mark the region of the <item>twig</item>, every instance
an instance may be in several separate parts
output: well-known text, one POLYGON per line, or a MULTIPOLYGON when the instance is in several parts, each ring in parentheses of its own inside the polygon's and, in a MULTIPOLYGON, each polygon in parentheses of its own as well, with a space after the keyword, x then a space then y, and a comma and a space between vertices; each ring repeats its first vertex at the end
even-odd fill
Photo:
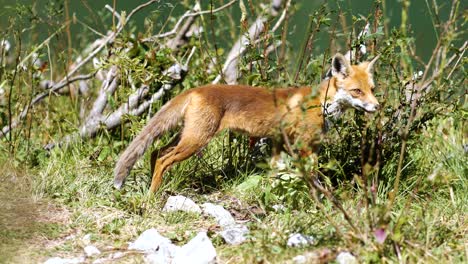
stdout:
POLYGON ((143 42, 151 42, 155 41, 160 38, 164 38, 173 35, 177 33, 180 26, 185 19, 190 17, 194 17, 206 14, 215 13, 229 7, 234 4, 238 0, 233 0, 218 8, 211 10, 206 10, 193 13, 189 13, 189 12, 185 13, 176 23, 173 29, 170 31, 156 35, 140 40, 143 42))
POLYGON ((119 21, 117 27, 119 27, 122 21, 121 22, 121 17, 110 5, 106 4, 105 7, 107 9, 112 12, 112 13, 119 21))
MULTIPOLYGON (((117 36, 123 29, 132 16, 137 12, 153 3, 159 2, 159 0, 152 0, 138 6, 129 13, 125 22, 118 27, 116 31, 107 36, 102 43, 95 48, 87 57, 79 62, 76 66, 71 69, 65 77, 55 85, 53 86, 47 91, 36 96, 21 112, 15 119, 14 121, 10 122, 10 125, 3 127, 1 131, 0 138, 3 137, 10 132, 12 128, 16 127, 23 118, 27 115, 28 109, 37 103, 41 101, 52 93, 56 92, 66 86, 66 85, 72 77, 80 68, 86 64, 93 58, 110 42, 114 40, 117 36)), ((37 50, 50 40, 55 34, 66 26, 65 23, 60 29, 53 34, 37 47, 35 50, 37 50)), ((23 63, 32 56, 33 52, 26 56, 18 66, 23 63)))
POLYGON ((186 61, 185 66, 186 67, 188 67, 189 62, 190 62, 192 57, 194 54, 196 50, 196 47, 194 47, 196 46, 192 47, 191 51, 186 61))
MULTIPOLYGON (((436 72, 426 81, 421 85, 419 89, 423 90, 427 88, 434 80, 440 76, 447 67, 448 66, 458 57, 459 57, 455 65, 457 65, 463 57, 468 45, 468 41, 465 41, 463 45, 458 50, 458 54, 455 54, 451 56, 445 65, 445 67, 440 69, 436 72)), ((452 67, 452 69, 447 78, 449 78, 453 72, 456 68, 457 67, 452 67)))
POLYGON ((46 80, 41 82, 42 88, 46 89, 50 89, 52 87, 57 87, 62 88, 71 84, 77 81, 81 81, 90 79, 94 77, 95 75, 95 73, 89 73, 91 74, 78 75, 69 79, 68 80, 67 82, 59 83, 53 83, 52 81, 48 81, 46 80))
MULTIPOLYGON (((249 29, 248 32, 248 37, 243 36, 237 40, 231 49, 223 66, 222 71, 212 82, 214 84, 219 83, 223 79, 229 84, 233 84, 237 83, 238 75, 237 64, 238 66, 238 58, 242 56, 246 52, 248 44, 252 43, 255 44, 259 43, 263 39, 259 37, 264 28, 264 23, 266 22, 266 18, 260 16, 249 29)), ((291 4, 291 0, 288 0, 282 13, 280 17, 273 28, 271 32, 276 31, 284 20, 285 20, 286 14, 291 4)), ((273 5, 277 6, 281 5, 280 1, 273 1, 273 5)))
POLYGON ((57 30, 47 38, 41 43, 37 46, 26 56, 18 64, 16 68, 19 69, 19 67, 23 67, 28 60, 37 53, 37 51, 41 49, 43 46, 48 44, 50 40, 54 37, 66 27, 70 22, 71 21, 68 21, 57 30))
MULTIPOLYGON (((275 32, 283 22, 285 20, 286 16, 291 4, 291 0, 287 0, 286 4, 281 15, 273 27, 272 26, 271 32, 275 32)), ((281 4, 281 0, 273 0, 272 6, 274 10, 278 10, 280 8, 281 4)))
POLYGON ((123 29, 132 16, 137 12, 153 3, 158 2, 160 1, 158 0, 151 0, 147 2, 138 6, 130 12, 126 19, 124 23, 120 25, 115 32, 113 32, 90 54, 73 68, 63 80, 69 78, 75 74, 78 70, 80 68, 87 63, 94 57, 110 42, 114 40, 117 36, 123 29))

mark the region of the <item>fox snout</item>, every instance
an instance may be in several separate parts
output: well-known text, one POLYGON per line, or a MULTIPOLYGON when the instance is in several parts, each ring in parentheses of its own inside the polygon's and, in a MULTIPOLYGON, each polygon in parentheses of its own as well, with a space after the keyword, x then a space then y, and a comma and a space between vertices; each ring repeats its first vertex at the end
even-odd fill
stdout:
POLYGON ((377 101, 377 99, 373 94, 369 94, 366 99, 364 99, 362 104, 360 105, 359 106, 365 111, 369 113, 372 113, 378 110, 379 110, 380 106, 379 101, 377 101))
POLYGON ((368 95, 367 99, 366 100, 361 107, 367 112, 371 113, 377 111, 380 107, 380 105, 376 98, 372 95, 368 95))
POLYGON ((380 110, 380 104, 378 103, 366 103, 363 105, 363 109, 367 112, 371 113, 376 112, 379 108, 380 110))

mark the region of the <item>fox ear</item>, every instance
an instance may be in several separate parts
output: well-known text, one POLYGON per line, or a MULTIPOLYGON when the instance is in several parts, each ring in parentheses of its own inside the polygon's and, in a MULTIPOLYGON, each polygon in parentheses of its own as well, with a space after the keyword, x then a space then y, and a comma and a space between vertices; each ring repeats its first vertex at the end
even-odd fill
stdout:
POLYGON ((375 57, 369 62, 367 62, 367 64, 366 68, 368 72, 372 72, 372 69, 375 62, 379 59, 380 55, 380 54, 375 57))
POLYGON ((348 61, 342 54, 338 53, 333 57, 332 62, 332 68, 331 70, 332 76, 338 77, 345 78, 350 75, 350 74, 352 70, 350 65, 348 61))

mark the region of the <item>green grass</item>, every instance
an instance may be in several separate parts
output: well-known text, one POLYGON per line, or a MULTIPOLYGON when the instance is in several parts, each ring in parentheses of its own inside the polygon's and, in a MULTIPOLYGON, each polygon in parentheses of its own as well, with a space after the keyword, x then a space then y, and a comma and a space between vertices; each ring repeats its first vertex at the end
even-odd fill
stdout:
MULTIPOLYGON (((236 170, 223 173, 225 162, 217 157, 227 151, 223 145, 227 137, 219 137, 205 149, 202 157, 194 157, 173 168, 164 183, 162 190, 153 199, 147 195, 149 170, 146 158, 138 163, 123 191, 115 191, 111 186, 114 155, 97 161, 90 158, 95 150, 104 139, 97 139, 93 145, 77 143, 64 149, 55 149, 33 169, 23 166, 18 169, 6 168, 6 175, 21 171, 22 183, 17 186, 23 188, 20 197, 42 201, 50 201, 66 208, 69 213, 65 222, 26 223, 13 229, 3 229, 1 236, 10 246, 4 250, 14 250, 30 239, 45 235, 51 240, 61 241, 71 231, 77 237, 91 234, 95 245, 103 247, 125 248, 127 243, 133 241, 142 231, 154 227, 177 244, 184 244, 200 230, 210 230, 215 223, 213 219, 198 215, 179 212, 166 213, 160 212, 165 200, 171 194, 185 194, 199 203, 207 201, 222 204, 238 216, 248 220, 248 226, 251 231, 247 242, 239 246, 227 246, 214 231, 208 232, 218 250, 221 262, 249 263, 262 261, 281 263, 291 260, 294 256, 308 252, 312 255, 330 259, 341 250, 348 250, 358 255, 360 260, 367 262, 378 261, 399 262, 398 256, 389 253, 396 244, 401 249, 401 260, 411 262, 416 261, 431 262, 440 261, 458 263, 465 261, 466 219, 468 192, 465 178, 462 173, 466 172, 466 157, 460 144, 463 140, 459 121, 451 119, 438 119, 420 133, 417 146, 410 149, 407 165, 407 175, 391 216, 397 226, 392 226, 394 232, 389 235, 393 242, 376 247, 371 231, 366 228, 360 190, 350 182, 344 182, 335 187, 337 196, 355 223, 371 240, 365 243, 352 243, 339 237, 323 213, 309 197, 304 182, 294 177, 277 176, 274 171, 264 171, 258 168, 245 170, 240 164, 236 170), (315 245, 299 248, 290 248, 286 246, 288 235, 298 232, 313 236, 317 241, 315 245), (427 151, 434 151, 450 159, 444 160, 435 155, 426 155, 427 151), (277 203, 285 206, 284 210, 276 211, 271 207, 277 203), (435 168, 439 168, 435 176, 430 175, 435 168), (437 132, 445 129, 445 133, 437 132)), ((71 240, 44 250, 37 248, 35 252, 41 256, 73 255, 81 252, 83 245, 71 240)), ((327 213, 346 233, 351 231, 343 218, 323 196, 322 198, 327 213)), ((30 204, 22 200, 5 199, 3 203, 15 207, 15 215, 36 214, 20 209, 30 204)), ((18 215, 12 218, 3 218, 9 225, 16 223, 18 215)), ((383 203, 386 199, 385 190, 378 193, 378 199, 383 203)))

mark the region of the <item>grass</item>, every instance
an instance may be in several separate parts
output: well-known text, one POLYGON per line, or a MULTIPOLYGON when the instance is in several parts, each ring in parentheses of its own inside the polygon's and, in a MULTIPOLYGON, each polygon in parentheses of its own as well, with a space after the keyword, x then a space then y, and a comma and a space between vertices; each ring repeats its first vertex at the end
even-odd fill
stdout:
MULTIPOLYGON (((173 168, 161 192, 153 199, 148 198, 147 193, 149 169, 145 165, 146 159, 140 163, 122 193, 111 189, 113 157, 100 160, 90 160, 96 146, 88 144, 78 143, 65 149, 51 151, 50 156, 33 169, 23 165, 18 169, 4 165, 5 180, 15 173, 22 183, 14 185, 17 192, 2 198, 3 204, 9 207, 8 217, 3 216, 2 239, 7 241, 1 249, 8 253, 4 258, 13 257, 26 241, 45 236, 47 240, 58 241, 57 245, 43 249, 36 245, 35 252, 40 260, 49 255, 74 256, 81 254, 83 246, 79 238, 91 233, 93 243, 101 248, 123 249, 143 231, 153 227, 177 244, 184 244, 200 230, 212 230, 214 220, 203 216, 181 212, 161 213, 165 198, 172 194, 185 194, 199 203, 207 201, 222 204, 239 218, 249 220, 248 226, 251 231, 248 242, 234 247, 225 245, 213 230, 208 232, 217 248, 221 263, 248 263, 257 262, 284 263, 299 254, 307 254, 310 258, 318 260, 331 259, 341 250, 352 251, 364 262, 383 261, 393 262, 408 261, 432 262, 441 260, 452 263, 460 263, 466 260, 465 245, 467 231, 466 220, 468 192, 465 179, 462 175, 466 170, 466 155, 454 155, 455 151, 463 151, 460 144, 464 137, 454 119, 435 121, 420 133, 418 148, 411 148, 408 168, 417 164, 426 164, 425 168, 408 175, 392 216, 397 224, 392 235, 392 241, 398 241, 401 253, 392 257, 382 256, 374 247, 375 243, 356 243, 352 246, 337 237, 335 230, 307 194, 307 188, 299 187, 302 183, 294 178, 275 177, 274 173, 257 169, 237 174, 230 171, 230 178, 209 176, 212 186, 204 189, 199 186, 204 184, 201 175, 211 171, 222 172, 224 161, 213 155, 222 155, 225 137, 221 136, 206 149, 202 158, 194 157, 173 168), (66 221, 47 221, 38 223, 30 218, 37 218, 41 214, 29 208, 40 208, 43 201, 50 201, 67 209, 66 221), (289 235, 298 232, 313 236, 317 241, 315 245, 299 248, 290 248, 285 245, 289 235), (451 159, 445 161, 424 153, 431 150, 451 159), (417 191, 413 190, 419 176, 423 182, 417 191), (286 207, 278 212, 272 208, 277 203, 286 207), (189 169, 203 166, 206 171, 199 170, 200 175, 189 169), (78 239, 63 240, 70 233, 78 239), (284 190, 285 186, 296 190, 292 194, 284 190), (434 177, 429 174, 435 168, 440 168, 434 177), (446 133, 436 133, 442 129, 446 133)), ((357 225, 365 225, 362 215, 362 201, 356 198, 361 191, 350 182, 342 182, 337 188, 339 197, 357 225)), ((324 199, 324 204, 333 220, 345 229, 346 224, 341 214, 333 210, 331 205, 324 199)), ((377 199, 386 200, 382 192, 377 199)), ((103 139, 98 139, 96 145, 102 144, 103 139)), ((9 189, 9 185, 3 185, 4 191, 9 189)), ((53 215, 61 211, 47 213, 53 215)))
POLYGON ((0 264, 12 259, 21 262, 31 257, 35 260, 39 255, 40 246, 47 244, 47 240, 58 239, 69 231, 70 227, 66 220, 68 211, 61 206, 57 206, 48 199, 36 199, 31 194, 31 185, 32 177, 23 171, 12 167, 9 163, 2 161, 2 166, 0 182, 0 198, 2 205, 0 212, 0 264), (22 253, 18 257, 18 252, 22 253), (28 252, 32 249, 33 252, 28 252))

